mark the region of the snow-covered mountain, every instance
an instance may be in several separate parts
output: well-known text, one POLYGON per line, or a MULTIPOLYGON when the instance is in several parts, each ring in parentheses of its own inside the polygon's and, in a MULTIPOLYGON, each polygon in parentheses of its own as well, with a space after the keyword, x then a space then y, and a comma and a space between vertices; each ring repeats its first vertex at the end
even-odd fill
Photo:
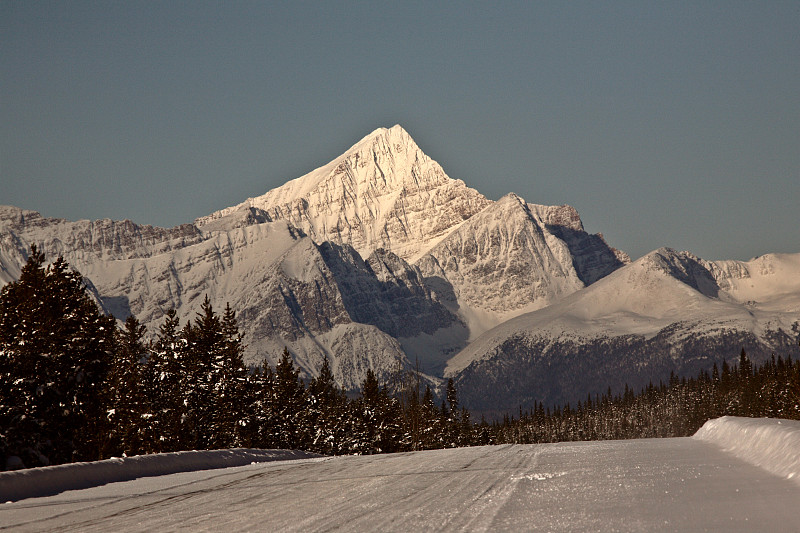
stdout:
POLYGON ((412 261, 445 236, 455 227, 492 202, 459 180, 449 179, 440 165, 426 156, 402 127, 396 125, 390 129, 380 128, 366 136, 343 154, 326 165, 256 198, 251 198, 240 204, 198 219, 195 223, 199 228, 242 207, 254 207, 266 213, 271 220, 286 220, 306 233, 318 242, 328 241, 350 244, 364 257, 379 248, 389 249, 402 258, 412 261))
POLYGON ((182 322, 193 319, 205 295, 220 312, 228 302, 237 312, 250 363, 276 359, 287 345, 305 376, 314 376, 327 355, 339 384, 357 388, 369 368, 382 377, 416 364, 433 377, 455 377, 464 404, 474 409, 512 409, 539 401, 576 400, 588 391, 661 379, 671 371, 692 372, 720 357, 735 357, 743 346, 757 358, 794 343, 800 306, 800 256, 766 256, 750 262, 711 262, 663 248, 631 263, 627 255, 609 246, 600 234, 587 234, 574 207, 534 205, 511 193, 495 202, 451 177, 424 154, 401 126, 375 130, 330 163, 265 194, 172 229, 108 220, 71 222, 8 206, 0 206, 0 284, 16 280, 33 243, 51 259, 61 255, 86 277, 97 300, 120 320, 133 313, 155 335, 166 311, 175 308, 182 322))
POLYGON ((708 262, 687 253, 662 247, 589 286, 541 310, 518 316, 488 331, 448 361, 444 376, 456 377, 466 405, 482 410, 509 410, 519 405, 529 407, 539 400, 547 403, 584 400, 587 393, 602 393, 610 386, 618 391, 627 383, 636 388, 665 379, 674 371, 677 375, 695 375, 698 371, 737 357, 743 347, 754 360, 762 360, 774 353, 798 355, 797 340, 800 317, 800 254, 768 255, 747 262, 735 261, 708 262))
POLYGON ((451 308, 460 313, 468 323, 471 335, 476 336, 492 326, 525 312, 545 307, 585 287, 587 283, 605 276, 621 266, 627 258, 606 245, 602 238, 585 232, 576 211, 569 206, 551 207, 527 204, 521 197, 511 193, 490 205, 457 228, 419 260, 418 264, 429 284, 443 296, 448 295, 451 308))
POLYGON ((237 311, 252 363, 275 358, 287 345, 306 376, 314 376, 324 356, 330 357, 335 376, 344 387, 357 387, 369 367, 384 376, 415 361, 427 372, 440 375, 449 357, 489 327, 518 314, 550 304, 621 266, 627 258, 608 247, 600 236, 587 235, 574 208, 529 205, 513 194, 494 202, 446 175, 439 165, 424 154, 405 130, 398 126, 373 132, 332 162, 263 195, 176 228, 166 229, 109 220, 69 222, 13 207, 0 207, 0 278, 4 283, 16 279, 33 243, 53 259, 60 254, 88 279, 100 303, 121 320, 132 313, 154 334, 167 309, 175 308, 181 321, 191 320, 206 294, 219 310, 228 303, 237 311))
POLYGON ((380 279, 352 248, 325 243, 319 246, 287 222, 251 224, 224 231, 202 232, 192 226, 165 230, 109 221, 70 223, 12 209, 0 210, 3 239, 0 261, 5 279, 16 279, 31 243, 45 251, 52 260, 60 254, 87 278, 103 306, 121 320, 133 313, 154 334, 168 309, 175 308, 182 323, 193 318, 206 294, 220 312, 227 302, 237 311, 247 346, 247 359, 255 364, 265 357, 274 362, 285 346, 289 346, 305 375, 315 375, 324 356, 330 357, 335 376, 344 387, 358 387, 368 368, 385 377, 410 363, 392 334, 436 329, 437 320, 446 327, 456 319, 419 284, 412 284, 416 271, 401 260, 385 265, 380 279), (396 295, 413 292, 412 304, 396 295), (25 225, 27 218, 35 222, 32 226, 25 225))

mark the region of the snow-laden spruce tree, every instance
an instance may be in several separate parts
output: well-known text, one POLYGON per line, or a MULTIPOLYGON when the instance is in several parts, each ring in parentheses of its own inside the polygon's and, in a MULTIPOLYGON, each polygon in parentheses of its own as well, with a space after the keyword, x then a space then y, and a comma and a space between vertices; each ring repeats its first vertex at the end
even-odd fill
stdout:
POLYGON ((107 442, 102 455, 107 456, 125 455, 129 456, 147 452, 147 442, 152 439, 152 415, 147 395, 148 388, 152 386, 147 372, 151 368, 141 363, 148 358, 148 350, 143 339, 147 330, 135 317, 131 316, 126 319, 124 329, 117 329, 114 361, 109 371, 105 388, 105 393, 108 404, 108 419, 110 423, 107 442))
POLYGON ((182 449, 183 422, 185 409, 182 385, 186 371, 185 359, 186 349, 186 341, 181 337, 179 320, 175 309, 170 309, 166 314, 165 319, 153 344, 147 364, 148 368, 146 374, 152 377, 146 392, 152 416, 150 427, 153 437, 146 442, 146 451, 150 453, 178 451, 182 449))
POLYGON ((308 421, 312 432, 309 450, 328 455, 337 455, 348 452, 353 443, 354 422, 345 392, 337 386, 327 357, 324 357, 322 366, 317 377, 311 380, 307 393, 307 401, 308 421))
POLYGON ((276 367, 270 404, 268 408, 273 417, 273 424, 274 432, 273 439, 274 447, 292 449, 306 449, 311 440, 311 428, 308 422, 307 397, 307 392, 303 383, 299 377, 299 370, 295 369, 289 350, 285 348, 276 367))
POLYGON ((109 367, 114 342, 115 320, 101 313, 87 294, 82 276, 71 269, 61 257, 46 267, 44 254, 34 246, 18 280, 5 286, 0 293, 0 444, 2 457, 19 456, 27 467, 81 460, 91 460, 100 458, 102 435, 106 434, 106 407, 101 400, 103 384, 109 367))
POLYGON ((215 405, 212 415, 212 423, 211 448, 242 447, 246 442, 246 415, 248 407, 248 370, 243 361, 244 346, 235 313, 228 303, 220 322, 222 337, 222 344, 214 354, 212 365, 215 405))

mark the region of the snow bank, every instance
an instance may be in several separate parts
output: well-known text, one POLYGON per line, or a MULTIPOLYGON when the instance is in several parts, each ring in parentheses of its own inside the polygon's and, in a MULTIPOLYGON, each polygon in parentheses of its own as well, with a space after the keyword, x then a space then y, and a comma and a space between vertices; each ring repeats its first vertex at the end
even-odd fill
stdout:
POLYGON ((6 472, 0 472, 0 502, 20 500, 26 498, 52 495, 68 490, 81 489, 144 477, 199 470, 205 470, 247 465, 252 463, 321 457, 320 455, 296 450, 277 450, 241 449, 202 451, 188 451, 117 458, 93 462, 84 462, 6 472))
POLYGON ((776 419, 756 419, 725 416, 717 419, 709 420, 695 434, 693 438, 717 444, 726 452, 777 475, 790 479, 800 485, 800 421, 776 419))

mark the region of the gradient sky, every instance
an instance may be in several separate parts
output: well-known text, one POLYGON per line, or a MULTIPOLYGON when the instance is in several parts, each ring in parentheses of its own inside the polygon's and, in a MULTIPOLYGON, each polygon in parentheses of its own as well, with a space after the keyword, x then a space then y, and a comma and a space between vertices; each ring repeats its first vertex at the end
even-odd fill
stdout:
POLYGON ((164 226, 176 225, 261 194, 330 161, 377 127, 401 124, 445 171, 494 199, 513 191, 533 203, 574 205, 587 227, 635 258, 664 245, 690 251, 706 259, 744 259, 770 252, 800 252, 800 1, 705 2, 444 2, 433 5, 429 2, 12 2, 0 0, 0 202, 71 220, 106 217, 164 226))

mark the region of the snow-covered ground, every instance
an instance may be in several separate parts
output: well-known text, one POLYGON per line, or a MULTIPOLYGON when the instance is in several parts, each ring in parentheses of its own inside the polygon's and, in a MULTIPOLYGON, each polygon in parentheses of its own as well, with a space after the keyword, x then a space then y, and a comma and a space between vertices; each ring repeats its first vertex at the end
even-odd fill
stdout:
POLYGON ((365 531, 423 530, 514 531, 800 531, 800 515, 796 511, 800 488, 796 473, 800 451, 800 422, 724 418, 711 422, 693 438, 495 446, 372 456, 299 459, 141 478, 0 505, 0 529, 27 531, 252 531, 309 531, 332 530, 365 531), (735 455, 745 448, 751 454, 743 459, 735 455))

